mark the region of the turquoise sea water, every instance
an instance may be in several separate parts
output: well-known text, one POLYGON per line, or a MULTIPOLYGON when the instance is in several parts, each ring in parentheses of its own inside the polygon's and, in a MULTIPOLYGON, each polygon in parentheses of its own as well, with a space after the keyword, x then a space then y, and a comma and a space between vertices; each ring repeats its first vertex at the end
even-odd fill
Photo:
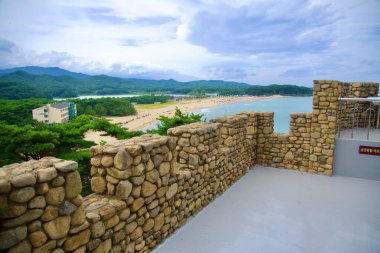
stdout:
MULTIPOLYGON (((279 98, 271 99, 253 100, 241 101, 232 103, 224 104, 219 106, 197 110, 194 111, 194 113, 200 113, 204 114, 208 122, 208 120, 226 115, 232 115, 244 111, 274 111, 274 131, 280 133, 288 133, 289 129, 290 113, 295 112, 312 112, 312 97, 292 97, 290 98, 279 98)), ((156 127, 157 123, 155 123, 145 129, 152 129, 156 127)))

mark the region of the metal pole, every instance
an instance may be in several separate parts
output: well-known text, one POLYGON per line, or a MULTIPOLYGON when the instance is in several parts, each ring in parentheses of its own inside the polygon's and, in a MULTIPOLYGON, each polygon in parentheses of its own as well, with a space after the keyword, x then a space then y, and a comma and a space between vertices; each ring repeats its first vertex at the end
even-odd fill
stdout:
POLYGON ((351 130, 352 128, 351 134, 351 138, 352 140, 354 135, 355 121, 356 111, 358 111, 358 108, 355 107, 351 109, 352 113, 351 114, 352 119, 352 123, 351 130))
POLYGON ((374 114, 374 109, 370 107, 365 111, 368 111, 368 119, 367 134, 367 140, 369 140, 369 136, 371 123, 371 119, 372 111, 374 114))
POLYGON ((337 113, 338 115, 337 120, 339 120, 338 125, 338 138, 340 138, 341 126, 341 103, 338 99, 338 113, 337 113))

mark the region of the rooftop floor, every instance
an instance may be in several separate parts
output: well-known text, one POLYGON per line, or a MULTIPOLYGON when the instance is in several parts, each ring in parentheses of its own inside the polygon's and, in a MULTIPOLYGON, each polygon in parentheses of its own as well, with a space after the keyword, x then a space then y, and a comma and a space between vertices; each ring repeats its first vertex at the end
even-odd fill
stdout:
POLYGON ((380 181, 369 180, 338 176, 329 177, 302 173, 290 170, 269 168, 257 166, 248 173, 223 194, 212 202, 153 252, 162 253, 178 252, 185 253, 216 252, 220 253, 231 252, 311 252, 329 252, 333 253, 342 252, 346 253, 353 252, 380 252, 380 181))

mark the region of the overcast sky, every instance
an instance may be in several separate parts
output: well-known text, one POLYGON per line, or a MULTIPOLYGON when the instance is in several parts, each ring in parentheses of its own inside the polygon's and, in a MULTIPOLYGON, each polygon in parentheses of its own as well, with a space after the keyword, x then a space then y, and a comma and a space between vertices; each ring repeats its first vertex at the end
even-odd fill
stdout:
POLYGON ((333 1, 321 0, 196 0, 109 0, 105 1, 95 0, 0 0, 0 68, 31 65, 44 66, 56 66, 83 73, 141 77, 154 79, 171 78, 180 80, 217 79, 247 82, 253 84, 290 83, 311 86, 314 79, 335 79, 345 81, 380 81, 380 0, 337 0, 333 1))

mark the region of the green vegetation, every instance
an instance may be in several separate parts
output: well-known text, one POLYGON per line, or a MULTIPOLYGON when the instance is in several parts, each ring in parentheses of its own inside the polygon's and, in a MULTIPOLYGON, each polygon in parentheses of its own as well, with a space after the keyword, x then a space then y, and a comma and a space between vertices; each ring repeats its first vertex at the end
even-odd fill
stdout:
POLYGON ((192 91, 191 90, 190 94, 192 97, 197 98, 203 98, 207 97, 206 92, 204 90, 196 89, 192 91))
MULTIPOLYGON (((134 131, 130 132, 124 128, 122 128, 115 124, 110 123, 107 119, 101 118, 97 118, 99 119, 94 120, 88 129, 91 129, 99 131, 104 131, 108 134, 118 139, 126 139, 130 138, 144 134, 144 132, 140 131, 134 131)), ((84 115, 87 116, 89 115, 84 115)))
POLYGON ((77 161, 79 165, 78 170, 81 175, 84 187, 83 194, 88 194, 90 187, 88 182, 90 170, 90 160, 91 156, 87 148, 96 144, 92 142, 83 140, 84 134, 87 130, 91 129, 100 131, 104 131, 118 139, 124 139, 142 135, 142 131, 130 132, 109 122, 103 118, 94 118, 88 115, 82 115, 66 124, 55 124, 49 125, 36 122, 32 125, 17 126, 8 124, 4 122, 0 123, 0 148, 2 151, 0 154, 0 166, 12 163, 30 160, 31 159, 39 159, 45 156, 53 156, 65 159, 77 161))
POLYGON ((42 89, 25 84, 21 83, 13 82, 0 82, 0 98, 9 99, 15 99, 36 98, 52 98, 52 94, 46 92, 42 89))
POLYGON ((312 90, 311 88, 292 85, 271 85, 267 86, 257 86, 251 87, 246 90, 246 94, 249 95, 259 96, 268 95, 282 95, 295 96, 312 95, 312 90))
POLYGON ((138 109, 143 109, 147 110, 152 109, 156 109, 161 108, 172 105, 184 104, 191 103, 191 101, 189 100, 184 100, 180 101, 175 101, 177 102, 172 101, 163 103, 155 104, 138 104, 134 107, 138 109))
POLYGON ((77 112, 78 116, 84 114, 96 116, 121 116, 137 114, 135 109, 128 98, 100 98, 94 99, 73 99, 67 100, 76 104, 77 112))
POLYGON ((22 126, 28 124, 32 124, 33 120, 32 115, 32 111, 33 109, 44 105, 52 101, 47 99, 43 99, 29 98, 31 99, 14 100, 10 100, 0 99, 0 122, 4 122, 8 124, 22 126))
MULTIPOLYGON (((62 73, 69 74, 62 70, 53 72, 49 75, 45 74, 32 74, 22 71, 17 71, 0 76, 0 84, 4 83, 11 86, 11 90, 7 89, 0 93, 0 98, 12 98, 13 91, 17 90, 17 85, 22 85, 34 88, 33 95, 24 94, 23 96, 36 97, 75 97, 79 94, 93 94, 97 95, 114 94, 143 93, 154 93, 163 92, 181 94, 188 94, 194 91, 199 91, 203 93, 212 93, 217 92, 221 95, 241 95, 250 94, 271 95, 275 94, 286 95, 312 95, 312 89, 300 86, 286 85, 253 86, 245 83, 232 82, 217 80, 203 80, 187 82, 180 82, 172 79, 166 80, 150 80, 131 78, 120 78, 103 75, 91 76, 76 73, 69 75, 63 75, 59 76, 55 74, 62 73), (283 89, 275 86, 281 86, 283 89)), ((34 73, 44 73, 41 71, 34 73)), ((23 90, 23 87, 18 90, 23 90)))
POLYGON ((132 115, 137 113, 134 107, 130 102, 135 102, 139 104, 153 104, 157 102, 162 103, 167 102, 170 98, 169 96, 161 95, 142 95, 142 96, 126 98, 104 98, 76 99, 69 99, 68 101, 76 103, 77 109, 77 114, 80 115, 84 114, 96 116, 119 116, 132 115))
MULTIPOLYGON (((130 98, 108 98, 86 99, 73 99, 67 100, 75 103, 77 107, 77 114, 81 115, 85 114, 95 116, 119 116, 132 115, 136 113, 135 107, 131 104, 131 100, 139 102, 137 103, 154 105, 155 102, 165 103, 170 98, 167 96, 161 96, 148 95, 140 97, 130 98)), ((28 99, 21 99, 17 100, 9 99, 0 99, 0 121, 10 124, 21 126, 33 123, 32 114, 32 110, 48 103, 57 103, 57 101, 43 98, 30 98, 28 99)))
POLYGON ((166 95, 156 95, 153 94, 149 95, 145 95, 134 97, 130 97, 129 100, 138 104, 153 104, 158 102, 160 103, 164 103, 168 101, 171 97, 166 95))
POLYGON ((162 135, 166 135, 169 128, 172 128, 178 126, 192 123, 196 122, 205 121, 205 119, 203 120, 204 115, 202 114, 196 114, 190 113, 192 114, 186 114, 182 112, 177 108, 176 108, 174 116, 172 118, 165 116, 161 115, 158 119, 160 122, 156 130, 148 130, 149 133, 154 133, 162 135))

